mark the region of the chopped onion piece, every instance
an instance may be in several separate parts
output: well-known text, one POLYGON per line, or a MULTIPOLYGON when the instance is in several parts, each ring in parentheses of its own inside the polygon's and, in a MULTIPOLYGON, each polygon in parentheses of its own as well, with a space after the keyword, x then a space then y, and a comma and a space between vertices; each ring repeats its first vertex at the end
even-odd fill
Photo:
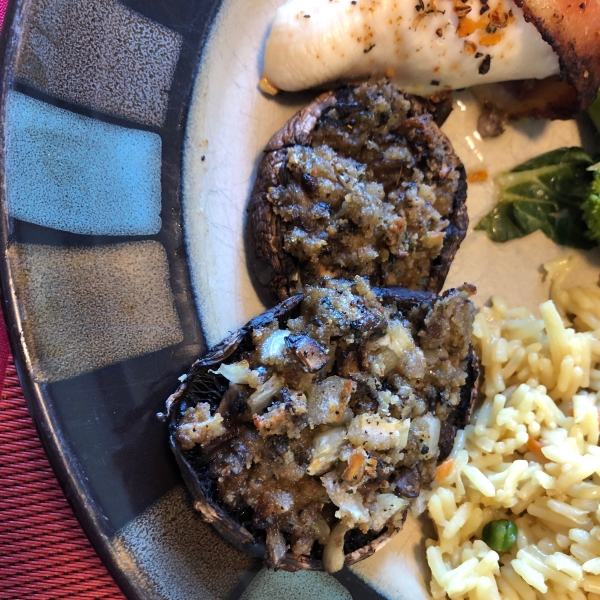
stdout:
POLYGON ((321 475, 328 471, 337 459, 343 444, 347 437, 345 427, 337 427, 328 430, 315 436, 313 443, 313 456, 307 471, 307 475, 314 476, 321 475))
POLYGON ((338 475, 332 471, 323 476, 321 480, 331 500, 340 509, 334 514, 349 527, 354 527, 358 524, 369 523, 369 510, 364 506, 362 495, 355 492, 355 488, 344 482, 340 483, 338 475))
POLYGON ((439 419, 430 413, 427 413, 413 420, 412 426, 414 431, 418 433, 418 437, 423 440, 421 446, 422 450, 420 455, 425 459, 433 458, 438 455, 439 440, 441 425, 439 419))
POLYGON ((335 375, 313 385, 307 392, 308 400, 308 422, 311 428, 318 425, 332 423, 339 423, 344 418, 346 409, 352 393, 356 389, 356 385, 352 380, 342 378, 335 375))
POLYGON ((369 528, 375 531, 380 531, 385 525, 389 521, 400 511, 408 506, 408 500, 400 498, 394 494, 386 493, 388 494, 379 494, 376 499, 377 501, 377 509, 371 512, 371 518, 369 528))
POLYGON ((273 364, 283 357, 284 349, 286 347, 285 340, 291 333, 288 329, 276 330, 262 343, 260 348, 261 360, 262 363, 269 365, 273 364))
POLYGON ((284 382, 282 378, 276 375, 274 375, 265 383, 258 388, 248 399, 247 403, 252 414, 260 414, 270 403, 273 396, 279 392, 284 387, 284 382))
POLYGON ((404 358, 406 352, 415 352, 415 344, 410 331, 399 322, 395 320, 388 330, 389 341, 388 346, 399 358, 404 358))
POLYGON ((410 419, 400 420, 394 418, 381 416, 372 414, 363 414, 355 417, 350 424, 348 431, 348 436, 351 443, 355 446, 363 446, 367 449, 372 450, 389 450, 393 448, 397 450, 402 450, 407 444, 410 425, 410 419))
POLYGON ((232 383, 237 384, 248 384, 251 371, 247 360, 243 360, 236 363, 229 364, 222 363, 216 371, 210 370, 208 372, 223 376, 232 383))

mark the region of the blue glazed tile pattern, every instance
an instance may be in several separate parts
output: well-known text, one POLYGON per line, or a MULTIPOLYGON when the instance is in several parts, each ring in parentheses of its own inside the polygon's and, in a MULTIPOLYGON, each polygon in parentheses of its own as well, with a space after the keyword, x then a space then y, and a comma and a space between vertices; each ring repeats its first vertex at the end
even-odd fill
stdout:
POLYGON ((34 377, 39 381, 56 381, 68 378, 176 344, 184 340, 169 281, 169 267, 165 250, 159 242, 144 241, 87 248, 67 248, 27 244, 16 244, 8 249, 8 259, 14 272, 24 338, 34 377))
POLYGON ((62 99, 148 125, 160 126, 164 123, 168 102, 168 96, 183 40, 179 34, 140 15, 113 0, 37 0, 29 3, 22 25, 22 37, 14 65, 15 75, 21 80, 62 99))
POLYGON ((12 217, 40 225, 80 234, 107 235, 146 235, 158 233, 161 227, 161 138, 154 133, 130 129, 108 124, 61 109, 11 90, 8 95, 6 129, 6 179, 8 212, 12 217))

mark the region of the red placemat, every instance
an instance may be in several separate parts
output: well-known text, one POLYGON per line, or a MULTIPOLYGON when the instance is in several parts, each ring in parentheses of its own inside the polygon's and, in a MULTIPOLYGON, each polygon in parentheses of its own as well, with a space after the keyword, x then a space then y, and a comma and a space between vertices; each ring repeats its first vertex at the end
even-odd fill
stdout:
POLYGON ((30 598, 41 599, 81 598, 92 599, 123 599, 122 594, 94 551, 66 500, 44 453, 27 408, 8 346, 3 322, 0 337, 1 394, 0 402, 0 599, 22 600, 30 598))
MULTIPOLYGON (((66 598, 97 599, 123 599, 123 595, 93 549, 70 508, 49 464, 26 406, 9 347, 4 322, 0 317, 0 600, 50 600, 66 598)), ((7 0, 0 0, 0 28, 5 15, 7 0)))

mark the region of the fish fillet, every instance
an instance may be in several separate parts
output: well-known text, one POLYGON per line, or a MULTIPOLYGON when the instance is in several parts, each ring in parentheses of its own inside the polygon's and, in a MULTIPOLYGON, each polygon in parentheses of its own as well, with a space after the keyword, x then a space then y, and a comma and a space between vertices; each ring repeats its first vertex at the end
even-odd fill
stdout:
POLYGON ((332 82, 387 77, 406 92, 425 95, 445 89, 459 89, 479 84, 520 79, 542 78, 558 74, 560 69, 558 57, 533 24, 526 21, 520 8, 510 0, 481 2, 477 0, 351 0, 289 0, 278 9, 266 45, 263 77, 275 88, 292 91, 316 87, 332 82))

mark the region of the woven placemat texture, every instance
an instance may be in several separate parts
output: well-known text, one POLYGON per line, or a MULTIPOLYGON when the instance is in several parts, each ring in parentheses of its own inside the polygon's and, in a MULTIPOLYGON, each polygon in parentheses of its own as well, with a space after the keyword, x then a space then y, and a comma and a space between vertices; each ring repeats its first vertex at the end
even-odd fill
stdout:
MULTIPOLYGON (((13 600, 37 599, 42 600, 69 598, 94 599, 120 599, 124 597, 94 551, 66 500, 42 448, 25 402, 13 362, 9 355, 4 371, 4 380, 0 397, 0 599, 13 600)), ((0 364, 2 357, 2 340, 0 340, 0 364)))

